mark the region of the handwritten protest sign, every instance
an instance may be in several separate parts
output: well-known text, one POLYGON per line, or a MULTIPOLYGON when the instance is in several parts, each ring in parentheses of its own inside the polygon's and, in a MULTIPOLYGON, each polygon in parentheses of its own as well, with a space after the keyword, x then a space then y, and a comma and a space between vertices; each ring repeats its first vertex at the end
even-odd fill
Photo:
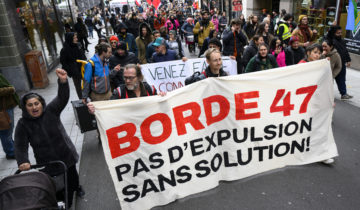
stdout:
MULTIPOLYGON (((149 64, 142 65, 142 72, 146 81, 150 84, 155 86, 157 91, 168 92, 179 88, 185 86, 185 79, 190 76, 197 71, 201 72, 206 69, 208 65, 205 58, 200 58, 196 59, 189 59, 188 61, 184 62, 181 60, 149 64)), ((237 75, 237 70, 236 61, 231 59, 228 57, 222 57, 224 71, 231 75, 237 75)))
POLYGON ((323 60, 304 64, 247 74, 216 78, 209 78, 170 92, 165 97, 155 96, 99 102, 94 103, 106 161, 109 168, 122 209, 148 209, 155 206, 166 204, 180 198, 216 187, 220 180, 232 181, 285 166, 307 164, 331 158, 338 155, 331 128, 334 101, 332 76, 329 61, 323 60))

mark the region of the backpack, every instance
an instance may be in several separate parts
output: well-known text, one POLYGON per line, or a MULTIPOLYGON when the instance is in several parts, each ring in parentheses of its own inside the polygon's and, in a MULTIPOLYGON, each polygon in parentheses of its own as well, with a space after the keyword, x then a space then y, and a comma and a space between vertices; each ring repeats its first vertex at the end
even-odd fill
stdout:
POLYGON ((83 82, 85 71, 85 65, 89 63, 90 62, 92 66, 92 78, 94 77, 95 69, 95 65, 93 61, 94 60, 89 59, 88 61, 80 60, 76 60, 76 62, 81 64, 81 73, 82 83, 81 87, 83 90, 84 80, 83 82))
POLYGON ((195 71, 193 75, 185 79, 185 85, 188 85, 193 83, 207 78, 205 71, 204 71, 200 73, 199 71, 195 71))

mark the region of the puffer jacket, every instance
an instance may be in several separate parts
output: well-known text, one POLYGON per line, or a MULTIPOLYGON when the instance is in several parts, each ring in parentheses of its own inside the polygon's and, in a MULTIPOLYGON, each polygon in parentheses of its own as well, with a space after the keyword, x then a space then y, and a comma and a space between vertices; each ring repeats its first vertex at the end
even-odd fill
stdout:
POLYGON ((97 54, 95 54, 91 59, 94 63, 94 74, 93 72, 93 68, 91 63, 90 62, 85 65, 84 84, 84 86, 82 92, 82 97, 86 99, 86 98, 90 97, 89 96, 92 91, 96 93, 101 94, 107 93, 110 89, 109 68, 107 63, 103 64, 103 63, 97 54))
POLYGON ((193 30, 194 34, 197 35, 198 35, 198 46, 200 47, 202 46, 204 41, 209 35, 211 30, 215 28, 213 23, 210 20, 207 26, 203 26, 203 25, 200 20, 199 22, 197 22, 193 30), (202 26, 204 27, 203 31, 200 32, 200 27, 202 26))
MULTIPOLYGON (((61 121, 60 116, 62 112, 68 103, 70 91, 69 90, 69 82, 61 83, 58 79, 58 94, 47 106, 43 97, 35 93, 26 94, 21 100, 22 114, 22 118, 20 118, 17 124, 15 132, 15 154, 18 165, 25 163, 30 163, 28 155, 28 147, 30 143, 33 150, 37 165, 38 164, 48 163, 46 162, 60 160, 64 162, 68 168, 75 165, 77 162, 79 157, 75 147, 67 133, 61 121), (26 110, 24 98, 30 94, 34 94, 38 96, 43 107, 43 112, 41 116, 36 118, 32 117, 26 110)), ((57 167, 48 167, 43 170, 51 175, 55 175, 63 172, 57 167)))

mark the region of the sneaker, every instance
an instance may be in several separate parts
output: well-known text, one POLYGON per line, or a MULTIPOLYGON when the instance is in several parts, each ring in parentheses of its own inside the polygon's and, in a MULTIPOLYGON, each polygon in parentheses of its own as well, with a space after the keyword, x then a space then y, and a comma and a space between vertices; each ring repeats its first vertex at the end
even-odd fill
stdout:
POLYGON ((347 100, 353 98, 353 96, 346 94, 341 96, 341 100, 347 100))
POLYGON ((322 161, 323 163, 328 165, 334 163, 334 159, 332 158, 322 161))
POLYGON ((14 160, 15 159, 15 155, 6 155, 6 159, 9 160, 14 160))
POLYGON ((85 195, 85 191, 83 189, 81 185, 80 184, 77 190, 76 189, 76 194, 79 198, 83 199, 85 195))

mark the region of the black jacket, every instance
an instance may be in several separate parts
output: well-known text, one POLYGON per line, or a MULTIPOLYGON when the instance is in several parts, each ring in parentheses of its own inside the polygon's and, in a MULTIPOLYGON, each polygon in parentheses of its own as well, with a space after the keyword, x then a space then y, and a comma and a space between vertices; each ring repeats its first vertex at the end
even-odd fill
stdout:
POLYGON ((77 63, 76 60, 78 59, 82 60, 86 60, 86 57, 79 43, 75 44, 73 42, 74 32, 69 32, 65 34, 65 40, 64 47, 61 49, 60 54, 60 62, 61 64, 63 69, 66 70, 69 77, 73 77, 79 79, 81 78, 81 64, 77 63))
POLYGON ((245 67, 246 67, 252 57, 253 58, 258 52, 258 48, 253 40, 251 40, 249 45, 245 50, 242 60, 242 62, 244 66, 245 67))
POLYGON ((290 46, 288 46, 285 50, 285 61, 287 66, 294 65, 294 64, 298 64, 301 60, 305 58, 305 52, 304 48, 299 46, 299 48, 295 50, 290 46))
MULTIPOLYGON (((28 94, 23 97, 21 101, 22 113, 22 118, 20 118, 17 124, 15 132, 15 154, 18 165, 25 163, 30 163, 28 155, 28 148, 30 143, 33 150, 37 165, 38 164, 42 164, 51 161, 61 160, 69 167, 75 165, 79 158, 75 148, 62 123, 60 117, 61 113, 68 103, 69 97, 69 83, 60 83, 58 80, 58 94, 47 106, 43 98, 39 95, 35 93, 29 93, 38 95, 43 106, 43 112, 41 116, 37 118, 32 118, 26 109, 24 97, 28 95, 28 94)), ((55 168, 46 168, 45 171, 51 175, 55 175, 62 172, 55 168)))
MULTIPOLYGON (((137 97, 134 91, 130 90, 127 89, 125 85, 126 84, 121 84, 121 85, 114 89, 113 93, 110 99, 112 100, 119 99, 135 98, 137 97)), ((144 82, 140 82, 140 91, 141 89, 140 97, 151 96, 153 95, 157 95, 157 92, 154 86, 150 86, 148 83, 144 82)))
POLYGON ((244 30, 249 40, 255 35, 258 28, 258 26, 250 23, 251 22, 247 22, 244 27, 244 30))
POLYGON ((346 64, 347 62, 351 62, 351 59, 347 49, 346 48, 346 44, 344 40, 342 39, 339 40, 339 39, 334 38, 333 41, 334 48, 337 50, 341 58, 343 68, 346 64))
POLYGON ((74 26, 74 28, 77 33, 79 39, 84 38, 85 38, 89 35, 88 34, 85 24, 82 22, 77 22, 74 26))
POLYGON ((116 52, 110 57, 109 62, 110 77, 110 81, 113 87, 117 87, 121 84, 124 84, 123 75, 123 68, 128 64, 138 64, 139 62, 138 58, 134 53, 126 51, 125 56, 118 56, 120 55, 116 52), (119 63, 122 69, 120 71, 116 71, 115 72, 114 67, 118 65, 119 63))
POLYGON ((247 39, 245 35, 240 31, 240 33, 236 32, 235 33, 235 38, 233 33, 231 30, 227 30, 226 33, 224 30, 223 39, 223 55, 226 56, 232 56, 234 53, 234 46, 235 48, 234 41, 234 37, 236 40, 236 45, 238 56, 239 58, 243 52, 244 47, 247 43, 247 39))
POLYGON ((139 33, 139 21, 138 23, 137 19, 130 18, 127 22, 126 20, 126 23, 125 23, 128 29, 128 32, 132 34, 134 35, 132 36, 137 36, 139 33))

